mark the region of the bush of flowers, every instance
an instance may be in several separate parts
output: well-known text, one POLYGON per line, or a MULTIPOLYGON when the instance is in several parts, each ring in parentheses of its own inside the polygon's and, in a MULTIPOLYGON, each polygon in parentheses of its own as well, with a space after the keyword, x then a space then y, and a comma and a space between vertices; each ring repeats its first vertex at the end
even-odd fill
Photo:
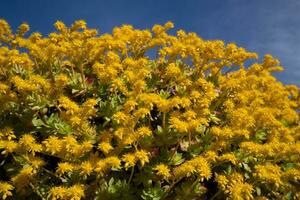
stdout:
POLYGON ((111 34, 100 34, 94 29, 89 29, 83 20, 76 21, 69 27, 59 20, 54 24, 56 31, 44 36, 37 32, 29 32, 28 24, 22 23, 14 32, 5 20, 0 21, 0 199, 51 199, 55 200, 104 199, 141 199, 145 200, 182 199, 227 199, 238 200, 261 199, 300 199, 300 140, 299 109, 300 101, 299 88, 294 85, 286 85, 277 80, 272 73, 283 70, 276 58, 266 54, 261 60, 256 54, 234 44, 218 40, 204 40, 195 33, 190 33, 180 30, 173 34, 166 33, 174 27, 171 22, 161 25, 154 25, 151 30, 138 30, 129 25, 114 28, 111 34))

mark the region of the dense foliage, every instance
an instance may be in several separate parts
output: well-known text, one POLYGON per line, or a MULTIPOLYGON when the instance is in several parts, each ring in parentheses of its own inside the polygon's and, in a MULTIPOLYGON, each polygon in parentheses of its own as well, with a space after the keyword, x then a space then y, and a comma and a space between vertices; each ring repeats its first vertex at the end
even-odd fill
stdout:
POLYGON ((57 31, 44 36, 37 32, 28 34, 29 26, 24 23, 13 33, 6 20, 0 20, 0 173, 0 197, 4 199, 145 199, 231 199, 236 200, 259 199, 300 199, 300 164, 299 87, 292 85, 283 85, 270 73, 282 70, 278 60, 267 54, 260 62, 256 53, 249 52, 233 43, 226 44, 219 40, 205 41, 194 33, 187 33, 180 29, 174 36, 166 32, 174 26, 171 22, 153 26, 152 30, 138 30, 129 25, 114 28, 112 34, 98 34, 96 30, 87 28, 85 21, 79 20, 68 27, 58 20, 55 24, 57 31))

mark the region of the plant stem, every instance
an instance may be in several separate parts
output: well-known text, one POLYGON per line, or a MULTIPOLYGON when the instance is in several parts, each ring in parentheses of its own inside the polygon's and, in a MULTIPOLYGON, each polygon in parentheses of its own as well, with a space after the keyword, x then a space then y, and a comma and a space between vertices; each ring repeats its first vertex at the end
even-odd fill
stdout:
POLYGON ((42 169, 44 169, 42 170, 48 173, 56 178, 61 180, 62 182, 66 180, 65 179, 57 175, 49 170, 47 170, 47 169, 43 167, 42 169))
POLYGON ((197 177, 197 178, 193 183, 190 188, 191 189, 193 189, 198 182, 199 182, 200 178, 201 177, 197 177))
POLYGON ((221 190, 219 190, 208 200, 214 200, 221 192, 221 190))
POLYGON ((180 145, 180 143, 184 137, 185 136, 182 136, 177 143, 177 144, 173 153, 171 157, 171 159, 172 161, 180 145))
POLYGON ((165 192, 162 196, 160 200, 161 200, 165 199, 168 195, 168 194, 174 187, 181 179, 180 177, 179 179, 175 181, 167 188, 165 192))
POLYGON ((42 194, 38 191, 32 183, 29 183, 30 186, 35 193, 43 200, 45 199, 42 194))
POLYGON ((162 125, 163 129, 165 129, 166 123, 166 114, 167 113, 163 112, 163 118, 162 125))
POLYGON ((131 170, 130 178, 129 178, 128 183, 129 185, 132 180, 134 172, 134 165, 131 170))
POLYGON ((86 88, 85 77, 83 70, 83 66, 84 65, 80 64, 80 72, 82 81, 82 85, 84 89, 86 88))

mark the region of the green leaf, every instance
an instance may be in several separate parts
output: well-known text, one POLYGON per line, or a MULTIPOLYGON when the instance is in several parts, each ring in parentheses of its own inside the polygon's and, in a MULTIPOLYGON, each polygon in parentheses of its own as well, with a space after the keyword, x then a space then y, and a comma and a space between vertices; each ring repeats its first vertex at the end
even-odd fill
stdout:
POLYGON ((258 187, 254 188, 256 189, 256 192, 259 197, 261 194, 261 189, 258 187))
POLYGON ((155 187, 149 188, 147 190, 143 190, 142 194, 141 196, 143 200, 160 200, 164 194, 164 190, 161 188, 160 184, 156 184, 155 187))
POLYGON ((220 124, 219 123, 221 120, 217 117, 215 116, 217 115, 212 114, 211 113, 209 117, 212 122, 216 124, 220 124))
POLYGON ((45 122, 48 124, 45 126, 44 127, 48 130, 46 131, 50 132, 54 134, 57 134, 68 135, 72 133, 72 129, 70 125, 69 125, 60 118, 59 118, 58 114, 54 113, 56 114, 52 114, 49 118, 45 118, 45 122))
POLYGON ((258 131, 257 133, 256 131, 255 138, 255 139, 259 141, 260 142, 265 141, 267 136, 266 132, 262 131, 258 131))
POLYGON ((195 132, 196 130, 196 133, 201 134, 203 134, 205 131, 206 127, 202 125, 200 125, 196 128, 195 132))
POLYGON ((252 171, 248 164, 244 163, 242 163, 243 168, 247 171, 249 172, 253 172, 252 171))
POLYGON ((203 146, 202 146, 198 144, 192 144, 194 145, 190 145, 188 149, 188 151, 192 157, 198 156, 202 151, 203 153, 203 146))
POLYGON ((232 168, 230 164, 228 165, 226 170, 227 174, 231 174, 232 170, 232 168))
POLYGON ((40 128, 43 126, 47 126, 41 119, 37 118, 33 118, 32 120, 32 124, 37 128, 39 129, 40 128))
POLYGON ((174 155, 170 161, 170 163, 168 164, 175 165, 179 165, 184 162, 185 159, 183 158, 182 153, 178 153, 177 150, 174 155))
POLYGON ((164 99, 167 99, 170 95, 169 91, 160 90, 159 95, 160 96, 164 99))
POLYGON ((187 151, 189 146, 190 146, 189 141, 182 140, 180 143, 180 150, 186 152, 187 151))
POLYGON ((157 127, 157 134, 162 134, 163 133, 163 129, 159 124, 157 127))

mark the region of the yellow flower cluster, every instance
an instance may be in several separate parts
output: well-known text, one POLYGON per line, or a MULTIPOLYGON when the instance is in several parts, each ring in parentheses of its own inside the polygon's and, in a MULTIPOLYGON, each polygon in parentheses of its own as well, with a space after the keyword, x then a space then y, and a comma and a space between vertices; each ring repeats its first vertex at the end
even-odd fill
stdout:
POLYGON ((27 187, 31 184, 30 183, 34 181, 35 176, 37 173, 37 171, 32 167, 29 167, 21 169, 19 173, 11 179, 18 192, 25 192, 27 187))
POLYGON ((0 182, 0 194, 2 195, 2 199, 6 199, 8 196, 12 196, 12 194, 11 190, 15 189, 14 188, 12 185, 6 182, 0 182))
POLYGON ((216 180, 218 184, 218 186, 225 194, 229 194, 229 199, 240 200, 246 199, 248 200, 253 199, 253 194, 252 194, 254 190, 252 185, 248 183, 245 182, 243 177, 241 174, 237 173, 233 173, 229 176, 221 175, 217 174, 216 176, 216 180))
POLYGON ((56 31, 44 36, 36 32, 29 33, 30 25, 22 23, 15 33, 5 20, 0 20, 0 157, 1 168, 0 195, 4 198, 17 198, 34 199, 38 196, 42 199, 123 199, 147 199, 151 198, 162 199, 217 199, 226 198, 235 200, 248 199, 299 199, 300 163, 300 129, 299 122, 300 94, 298 86, 282 84, 271 73, 284 70, 277 59, 267 54, 258 62, 258 55, 234 44, 218 40, 204 40, 196 34, 178 30, 174 35, 167 32, 175 26, 171 22, 161 25, 154 25, 152 29, 140 30, 128 25, 114 28, 111 34, 100 34, 94 29, 89 29, 83 20, 76 21, 69 27, 59 20, 54 24, 56 31))
POLYGON ((200 156, 197 157, 185 162, 181 165, 173 169, 174 178, 179 179, 183 177, 188 177, 195 173, 202 179, 209 179, 211 176, 211 169, 209 164, 206 160, 206 159, 200 156))
POLYGON ((49 192, 49 196, 52 197, 53 200, 61 200, 66 199, 75 200, 79 200, 83 198, 84 196, 84 187, 81 185, 74 185, 70 187, 67 187, 58 186, 51 188, 51 190, 49 192))
POLYGON ((256 165, 255 168, 256 172, 255 170, 254 176, 257 176, 260 180, 272 183, 274 183, 277 188, 278 186, 282 184, 281 177, 281 170, 279 166, 274 165, 270 164, 265 164, 267 165, 256 165))
POLYGON ((121 160, 115 156, 112 156, 108 157, 104 159, 100 160, 96 163, 95 170, 98 174, 99 173, 102 177, 107 171, 108 170, 112 168, 120 168, 121 162, 121 160))
POLYGON ((155 166, 154 170, 158 171, 157 172, 157 175, 161 176, 165 179, 169 179, 171 175, 170 170, 171 169, 167 168, 169 167, 163 164, 158 164, 160 165, 155 166))
POLYGON ((71 136, 66 136, 62 138, 59 138, 55 136, 51 136, 43 141, 42 140, 43 148, 44 152, 49 154, 52 155, 58 156, 66 159, 75 160, 79 158, 80 157, 84 156, 84 154, 88 153, 92 150, 93 146, 93 144, 89 141, 84 141, 81 143, 78 142, 75 137, 71 136))
POLYGON ((67 97, 63 96, 61 96, 58 100, 59 104, 58 107, 65 110, 61 113, 62 120, 63 119, 69 123, 78 133, 79 134, 90 134, 94 136, 95 132, 90 125, 88 121, 90 117, 95 115, 96 111, 94 107, 97 103, 98 102, 94 99, 89 99, 84 102, 81 106, 78 105, 67 97))

